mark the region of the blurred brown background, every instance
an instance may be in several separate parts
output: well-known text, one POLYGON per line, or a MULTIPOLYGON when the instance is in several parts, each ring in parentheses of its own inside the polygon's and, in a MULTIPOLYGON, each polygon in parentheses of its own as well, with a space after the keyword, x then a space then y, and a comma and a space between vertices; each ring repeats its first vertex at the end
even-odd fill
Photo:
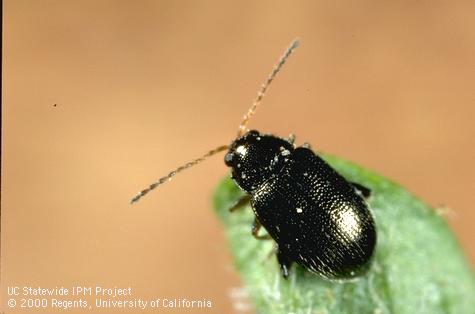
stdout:
MULTIPOLYGON (((240 286, 230 261, 221 226, 210 209, 210 196, 217 181, 228 172, 220 155, 184 173, 132 207, 128 202, 133 194, 161 175, 218 145, 231 142, 241 118, 271 68, 290 41, 299 36, 301 45, 270 89, 250 127, 284 136, 295 132, 298 142, 309 141, 316 149, 347 158, 394 179, 432 205, 448 207, 453 211, 446 217, 473 266, 475 259, 474 229, 475 177, 475 89, 475 5, 473 1, 401 1, 397 2, 365 1, 352 2, 300 1, 287 2, 267 1, 40 1, 4 0, 1 297, 4 312, 16 312, 6 308, 7 286, 71 287, 77 285, 132 286, 134 298, 164 298, 211 299, 214 308, 200 312, 224 313, 233 312, 229 289, 240 286)), ((197 311, 180 309, 174 313, 197 311)))

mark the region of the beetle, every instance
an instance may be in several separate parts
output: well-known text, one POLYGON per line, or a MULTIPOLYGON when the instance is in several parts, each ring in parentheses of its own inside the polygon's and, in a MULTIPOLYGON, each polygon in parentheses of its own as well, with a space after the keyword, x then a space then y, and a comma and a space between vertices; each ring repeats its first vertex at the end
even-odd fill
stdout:
POLYGON ((361 276, 369 269, 376 244, 376 232, 374 219, 365 199, 370 196, 370 190, 362 185, 348 181, 321 158, 312 151, 309 144, 305 143, 297 148, 294 135, 284 138, 247 129, 247 123, 262 100, 268 87, 298 44, 295 40, 289 47, 274 68, 259 92, 257 97, 238 128, 238 136, 228 145, 223 145, 211 150, 201 157, 179 167, 137 194, 130 202, 134 203, 161 184, 168 181, 179 172, 195 165, 215 154, 227 150, 224 159, 226 165, 231 168, 231 176, 235 183, 246 193, 230 210, 232 211, 250 202, 255 215, 251 234, 258 239, 272 238, 276 244, 277 260, 284 278, 288 278, 291 265, 294 261, 310 271, 330 280, 348 280, 361 276), (262 226, 267 231, 267 235, 259 235, 259 231, 262 226))

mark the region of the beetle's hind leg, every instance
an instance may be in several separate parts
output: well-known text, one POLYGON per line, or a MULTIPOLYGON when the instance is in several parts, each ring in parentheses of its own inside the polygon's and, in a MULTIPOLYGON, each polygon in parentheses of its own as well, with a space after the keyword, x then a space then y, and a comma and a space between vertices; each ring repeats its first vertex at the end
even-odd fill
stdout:
POLYGON ((356 191, 362 195, 365 199, 370 197, 371 193, 371 190, 368 188, 358 183, 352 182, 350 182, 352 186, 356 189, 356 191))
POLYGON ((254 237, 255 238, 259 240, 266 240, 271 239, 270 235, 269 234, 261 235, 258 234, 262 226, 257 218, 258 217, 255 217, 252 226, 252 234, 254 237))
POLYGON ((248 205, 250 203, 251 197, 249 194, 245 194, 245 195, 239 198, 229 209, 230 212, 233 212, 239 209, 241 209, 248 205))
POLYGON ((289 271, 293 261, 292 261, 286 253, 279 248, 278 247, 277 254, 277 259, 281 269, 282 274, 285 280, 286 279, 287 279, 289 275, 289 271))

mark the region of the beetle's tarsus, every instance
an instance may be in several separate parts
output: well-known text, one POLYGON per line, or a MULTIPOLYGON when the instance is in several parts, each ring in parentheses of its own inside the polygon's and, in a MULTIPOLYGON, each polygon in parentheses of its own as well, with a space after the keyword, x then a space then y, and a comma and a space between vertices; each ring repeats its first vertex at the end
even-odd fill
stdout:
POLYGON ((257 218, 258 217, 255 217, 253 222, 252 229, 252 234, 254 237, 255 238, 259 240, 267 240, 271 239, 270 234, 260 235, 258 233, 262 226, 257 218))
POLYGON ((279 249, 278 248, 277 254, 277 258, 278 262, 280 265, 281 271, 284 278, 285 279, 287 279, 289 275, 289 272, 292 262, 287 256, 284 252, 279 249))

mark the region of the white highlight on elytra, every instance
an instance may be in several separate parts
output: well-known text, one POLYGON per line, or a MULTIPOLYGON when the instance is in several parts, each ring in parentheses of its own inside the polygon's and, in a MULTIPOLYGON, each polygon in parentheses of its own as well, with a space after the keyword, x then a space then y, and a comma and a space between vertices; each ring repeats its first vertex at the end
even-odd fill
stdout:
POLYGON ((302 213, 303 212, 302 208, 296 208, 296 212, 298 213, 302 213))
POLYGON ((360 231, 359 224, 359 219, 355 212, 349 208, 344 208, 338 212, 337 215, 337 219, 339 222, 337 225, 341 232, 346 234, 348 237, 355 238, 359 236, 361 229, 360 231))

